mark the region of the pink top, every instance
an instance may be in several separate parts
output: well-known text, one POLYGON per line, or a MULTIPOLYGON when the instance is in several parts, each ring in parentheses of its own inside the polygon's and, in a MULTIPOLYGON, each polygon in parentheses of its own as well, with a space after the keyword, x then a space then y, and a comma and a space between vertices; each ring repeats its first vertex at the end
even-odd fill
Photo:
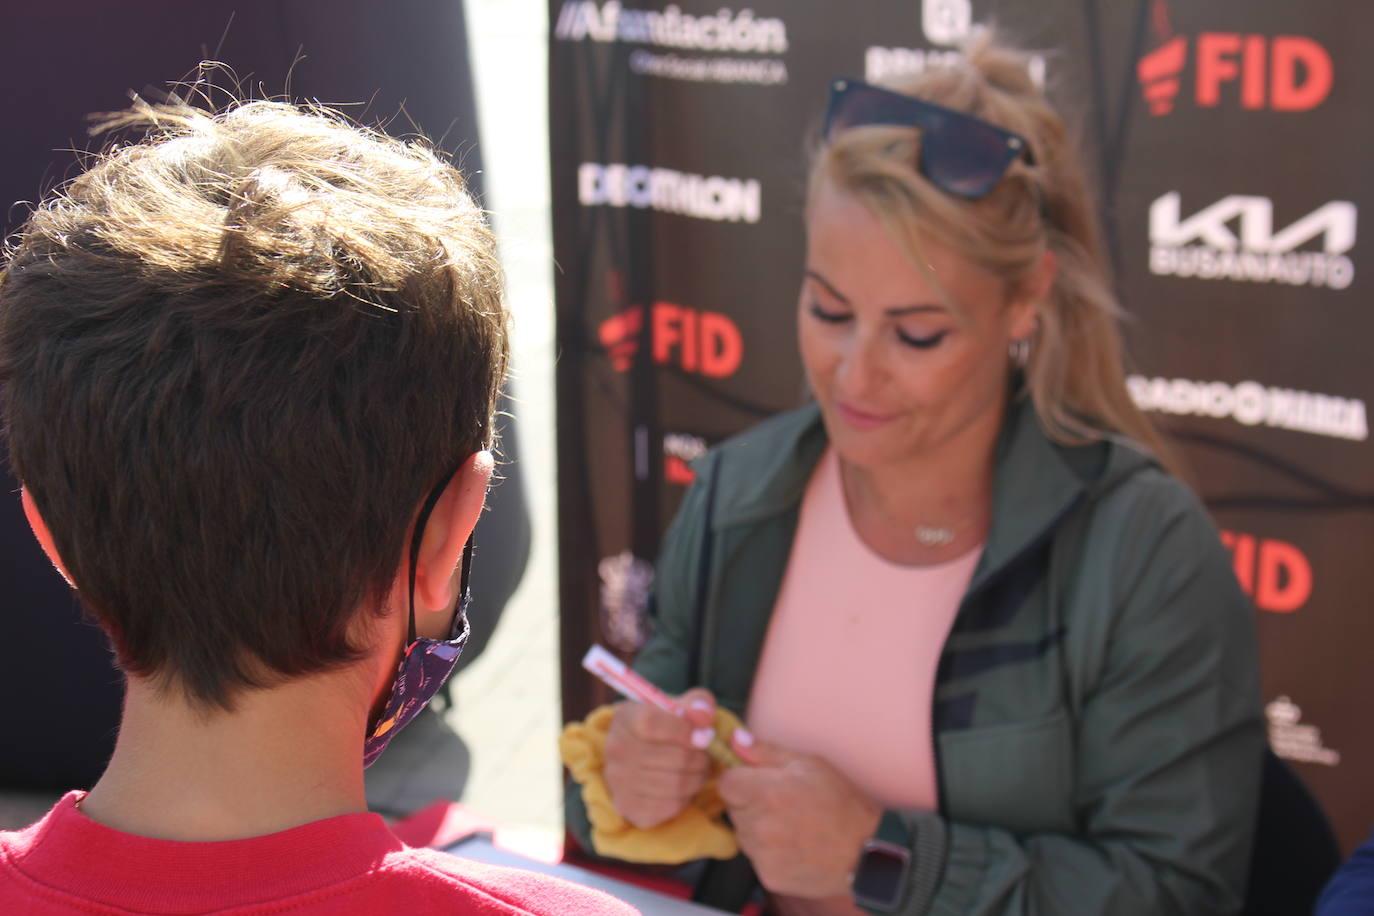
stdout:
POLYGON ((748 708, 748 725, 760 738, 824 757, 883 807, 933 810, 939 806, 930 715, 935 676, 944 643, 981 552, 981 547, 945 564, 910 568, 884 560, 863 543, 851 523, 843 491, 839 461, 833 449, 827 449, 808 483, 786 573, 775 606, 748 708))

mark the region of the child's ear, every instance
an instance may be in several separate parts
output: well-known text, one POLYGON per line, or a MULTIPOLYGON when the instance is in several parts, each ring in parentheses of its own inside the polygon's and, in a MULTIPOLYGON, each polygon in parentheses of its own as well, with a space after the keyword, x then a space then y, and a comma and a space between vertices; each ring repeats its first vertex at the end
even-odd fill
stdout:
POLYGON ((56 549, 51 532, 41 514, 31 493, 27 487, 21 487, 21 501, 26 518, 36 539, 47 556, 69 585, 75 589, 75 585, 56 549))
POLYGON ((415 595, 417 613, 427 610, 446 610, 452 607, 458 585, 457 571, 466 545, 480 517, 495 462, 490 452, 481 451, 470 456, 450 481, 431 513, 422 537, 420 553, 416 568, 415 595))

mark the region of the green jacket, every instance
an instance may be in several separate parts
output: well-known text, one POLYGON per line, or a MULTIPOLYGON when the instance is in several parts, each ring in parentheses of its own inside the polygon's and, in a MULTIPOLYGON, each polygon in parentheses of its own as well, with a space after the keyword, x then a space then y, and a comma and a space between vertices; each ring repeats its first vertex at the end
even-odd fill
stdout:
MULTIPOLYGON (((1215 528, 1193 494, 1134 447, 1119 440, 1068 449, 1046 439, 1031 405, 1011 405, 997 451, 992 529, 941 656, 933 708, 940 811, 888 811, 880 834, 913 850, 901 914, 1202 914, 1238 912, 1242 902, 1257 809, 1264 742, 1252 615, 1215 528)), ((745 709, 786 565, 806 484, 828 441, 815 406, 772 418, 709 452, 662 546, 655 581, 656 631, 634 666, 663 689, 676 693, 700 683, 737 714, 745 709)), ((586 839, 585 815, 572 792, 568 825, 586 839)))

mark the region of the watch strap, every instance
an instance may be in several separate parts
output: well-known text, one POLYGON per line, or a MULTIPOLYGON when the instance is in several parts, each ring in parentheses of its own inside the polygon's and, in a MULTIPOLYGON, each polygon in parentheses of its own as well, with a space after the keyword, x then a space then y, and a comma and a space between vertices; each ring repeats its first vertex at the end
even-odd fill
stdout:
POLYGON ((948 825, 938 813, 926 811, 907 813, 904 818, 911 835, 912 860, 908 871, 907 902, 908 912, 924 914, 928 911, 943 877, 948 849, 948 825))

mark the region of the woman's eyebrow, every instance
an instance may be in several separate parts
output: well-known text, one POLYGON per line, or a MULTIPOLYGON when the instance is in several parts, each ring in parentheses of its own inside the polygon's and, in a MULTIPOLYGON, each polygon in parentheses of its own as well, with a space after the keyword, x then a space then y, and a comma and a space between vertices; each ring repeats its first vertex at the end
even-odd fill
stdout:
MULTIPOLYGON (((914 304, 905 306, 896 307, 885 310, 885 314, 890 317, 900 317, 911 314, 922 313, 943 313, 947 311, 942 305, 932 304, 914 304)), ((817 271, 808 267, 804 272, 806 276, 820 285, 834 298, 845 305, 852 305, 849 299, 841 293, 823 276, 817 271)))
POLYGON ((851 305, 850 300, 836 289, 831 283, 818 272, 808 267, 804 272, 806 276, 810 278, 823 287, 833 297, 844 304, 851 305))

